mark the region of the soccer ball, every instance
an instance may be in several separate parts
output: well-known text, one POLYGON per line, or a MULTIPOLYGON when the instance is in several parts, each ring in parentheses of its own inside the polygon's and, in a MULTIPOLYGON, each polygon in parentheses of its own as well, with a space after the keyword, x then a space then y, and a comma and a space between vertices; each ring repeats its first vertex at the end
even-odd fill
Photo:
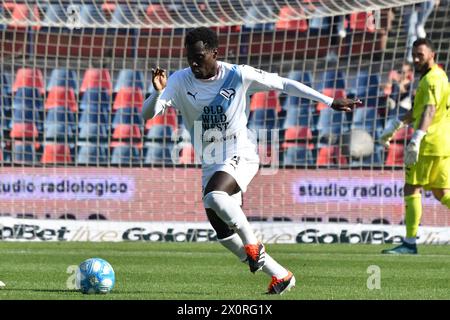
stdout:
POLYGON ((76 274, 76 281, 77 287, 82 293, 87 294, 96 294, 100 293, 105 294, 109 292, 113 289, 115 282, 115 274, 113 269, 111 265, 106 261, 100 258, 90 258, 81 263, 78 268, 76 274))

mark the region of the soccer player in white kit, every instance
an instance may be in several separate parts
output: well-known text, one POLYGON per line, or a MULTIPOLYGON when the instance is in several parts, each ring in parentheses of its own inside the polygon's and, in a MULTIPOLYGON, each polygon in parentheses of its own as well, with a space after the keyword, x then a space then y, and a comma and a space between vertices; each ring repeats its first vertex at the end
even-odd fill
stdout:
POLYGON ((186 36, 185 45, 189 67, 175 72, 168 80, 165 71, 159 68, 152 70, 152 80, 155 91, 144 103, 143 118, 147 120, 163 112, 168 106, 180 110, 185 126, 190 131, 195 150, 202 154, 202 177, 203 201, 209 221, 215 230, 219 242, 238 257, 243 262, 248 263, 251 273, 261 270, 272 277, 267 294, 281 294, 295 286, 295 278, 291 272, 282 266, 266 253, 264 245, 258 241, 241 207, 241 196, 259 169, 259 161, 256 142, 247 127, 249 111, 249 95, 260 91, 279 90, 291 95, 323 102, 335 110, 350 111, 362 101, 350 99, 332 99, 298 82, 245 65, 234 65, 217 60, 218 50, 218 37, 210 28, 201 27, 191 30, 186 36))

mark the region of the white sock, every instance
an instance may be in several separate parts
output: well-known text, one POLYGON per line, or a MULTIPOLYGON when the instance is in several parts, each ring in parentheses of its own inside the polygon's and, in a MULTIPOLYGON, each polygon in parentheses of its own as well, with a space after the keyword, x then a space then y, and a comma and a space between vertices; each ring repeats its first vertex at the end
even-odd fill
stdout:
POLYGON ((257 244, 258 240, 255 235, 244 213, 238 203, 227 193, 223 191, 210 191, 203 199, 205 206, 213 209, 220 218, 234 230, 235 230, 242 240, 243 244, 257 244))
MULTIPOLYGON (((222 239, 217 240, 226 248, 238 257, 240 261, 246 263, 247 256, 241 239, 236 235, 238 234, 234 234, 229 237, 222 239)), ((265 261, 265 265, 263 266, 262 271, 270 276, 274 276, 278 278, 278 279, 286 277, 288 275, 288 271, 277 262, 269 255, 266 253, 265 261)))
POLYGON ((404 240, 406 243, 411 244, 416 244, 416 239, 415 237, 411 238, 409 238, 405 237, 404 240))

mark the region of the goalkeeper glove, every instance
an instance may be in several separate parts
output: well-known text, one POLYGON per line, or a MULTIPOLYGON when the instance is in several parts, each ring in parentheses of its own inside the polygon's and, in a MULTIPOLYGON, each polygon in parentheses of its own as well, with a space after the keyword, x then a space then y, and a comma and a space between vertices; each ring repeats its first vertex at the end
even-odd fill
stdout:
POLYGON ((393 120, 395 121, 390 121, 386 127, 385 128, 380 137, 380 143, 386 147, 386 148, 390 146, 390 141, 397 131, 406 125, 401 120, 397 119, 393 120))
POLYGON ((407 145, 405 154, 404 159, 404 164, 408 166, 413 164, 417 162, 418 161, 420 146, 421 141, 426 134, 426 132, 422 130, 416 130, 413 135, 408 145, 407 145))

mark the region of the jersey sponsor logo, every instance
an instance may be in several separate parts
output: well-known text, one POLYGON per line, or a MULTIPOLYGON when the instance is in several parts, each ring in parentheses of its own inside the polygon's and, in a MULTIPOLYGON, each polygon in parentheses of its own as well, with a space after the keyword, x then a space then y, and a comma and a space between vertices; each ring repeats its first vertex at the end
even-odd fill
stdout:
POLYGON ((194 94, 189 91, 187 91, 187 95, 189 95, 193 97, 194 99, 195 101, 196 99, 196 95, 199 93, 197 92, 194 94))
POLYGON ((230 100, 235 96, 236 92, 236 90, 232 88, 224 89, 223 87, 220 91, 220 95, 225 98, 225 99, 230 100))

